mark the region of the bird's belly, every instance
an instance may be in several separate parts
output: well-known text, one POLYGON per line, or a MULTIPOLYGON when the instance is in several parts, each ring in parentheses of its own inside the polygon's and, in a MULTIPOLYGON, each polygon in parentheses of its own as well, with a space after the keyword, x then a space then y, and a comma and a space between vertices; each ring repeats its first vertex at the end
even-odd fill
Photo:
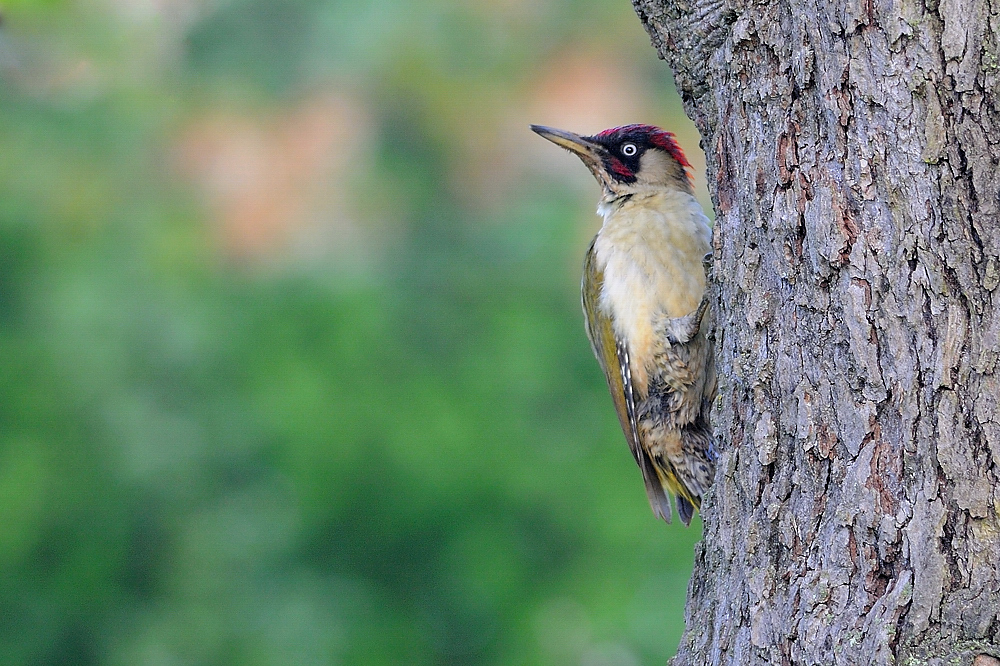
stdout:
POLYGON ((610 317, 616 336, 626 344, 632 360, 633 383, 645 396, 649 370, 657 353, 662 348, 661 333, 657 331, 657 322, 664 317, 683 317, 698 308, 705 290, 706 283, 700 256, 689 252, 687 257, 669 247, 665 252, 656 252, 657 248, 646 246, 608 252, 604 271, 604 281, 599 305, 610 317), (689 256, 697 256, 699 261, 691 261, 689 256))
POLYGON ((605 222, 595 240, 594 249, 599 267, 603 272, 603 283, 598 305, 611 320, 616 337, 625 343, 631 357, 633 383, 645 394, 648 372, 660 343, 656 323, 664 317, 682 317, 697 309, 707 288, 702 259, 710 249, 706 220, 692 197, 663 194, 629 202, 605 210, 605 222))
POLYGON ((647 382, 646 371, 657 350, 658 335, 655 330, 654 322, 664 313, 671 317, 682 316, 694 310, 700 301, 685 297, 676 288, 665 294, 669 281, 660 276, 643 275, 637 272, 631 272, 617 279, 608 280, 610 274, 606 271, 602 303, 609 313, 617 337, 624 341, 632 359, 633 380, 644 395, 647 382))

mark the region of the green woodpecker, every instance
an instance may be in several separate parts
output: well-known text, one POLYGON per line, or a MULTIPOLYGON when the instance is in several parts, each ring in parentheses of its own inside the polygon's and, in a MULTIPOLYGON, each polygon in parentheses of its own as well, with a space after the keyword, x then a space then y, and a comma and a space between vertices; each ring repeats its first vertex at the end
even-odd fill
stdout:
POLYGON ((578 155, 604 188, 597 212, 605 221, 585 254, 582 299, 588 337, 607 381, 622 428, 641 472, 652 509, 656 515, 670 523, 671 509, 668 492, 675 495, 679 517, 687 525, 713 479, 715 454, 708 416, 716 388, 712 344, 705 334, 707 310, 705 260, 712 248, 709 223, 693 194, 688 162, 672 134, 650 125, 630 125, 587 136, 533 124, 532 131, 578 155))

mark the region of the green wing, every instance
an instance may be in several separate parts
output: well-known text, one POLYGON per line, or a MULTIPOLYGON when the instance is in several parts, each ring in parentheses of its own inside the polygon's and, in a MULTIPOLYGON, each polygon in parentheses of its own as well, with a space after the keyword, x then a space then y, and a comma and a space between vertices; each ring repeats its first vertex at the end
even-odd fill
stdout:
POLYGON ((641 470, 649 502, 655 514, 667 522, 671 522, 671 507, 670 502, 646 449, 639 440, 628 350, 622 342, 615 336, 611 320, 599 307, 599 298, 604 279, 603 272, 597 267, 593 241, 585 256, 582 286, 582 300, 588 337, 593 351, 604 373, 622 429, 634 457, 641 470))

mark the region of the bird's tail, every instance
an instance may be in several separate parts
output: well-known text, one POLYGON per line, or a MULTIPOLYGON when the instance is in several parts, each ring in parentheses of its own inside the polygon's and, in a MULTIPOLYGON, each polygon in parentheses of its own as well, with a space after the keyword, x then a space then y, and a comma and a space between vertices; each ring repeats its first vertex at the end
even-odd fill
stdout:
POLYGON ((692 424, 679 429, 681 445, 679 452, 653 456, 653 461, 658 475, 664 489, 675 496, 678 514, 684 524, 689 525, 695 509, 700 509, 701 499, 711 485, 715 470, 715 450, 711 433, 705 425, 692 424))

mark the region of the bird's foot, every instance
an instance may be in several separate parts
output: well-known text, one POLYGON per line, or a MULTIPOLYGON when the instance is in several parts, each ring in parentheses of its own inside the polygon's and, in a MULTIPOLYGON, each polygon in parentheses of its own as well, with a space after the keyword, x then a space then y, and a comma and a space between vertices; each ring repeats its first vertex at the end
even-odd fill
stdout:
POLYGON ((697 309, 693 312, 682 317, 672 318, 664 318, 661 325, 662 329, 662 336, 670 346, 687 344, 699 333, 703 319, 709 305, 707 292, 697 309))

